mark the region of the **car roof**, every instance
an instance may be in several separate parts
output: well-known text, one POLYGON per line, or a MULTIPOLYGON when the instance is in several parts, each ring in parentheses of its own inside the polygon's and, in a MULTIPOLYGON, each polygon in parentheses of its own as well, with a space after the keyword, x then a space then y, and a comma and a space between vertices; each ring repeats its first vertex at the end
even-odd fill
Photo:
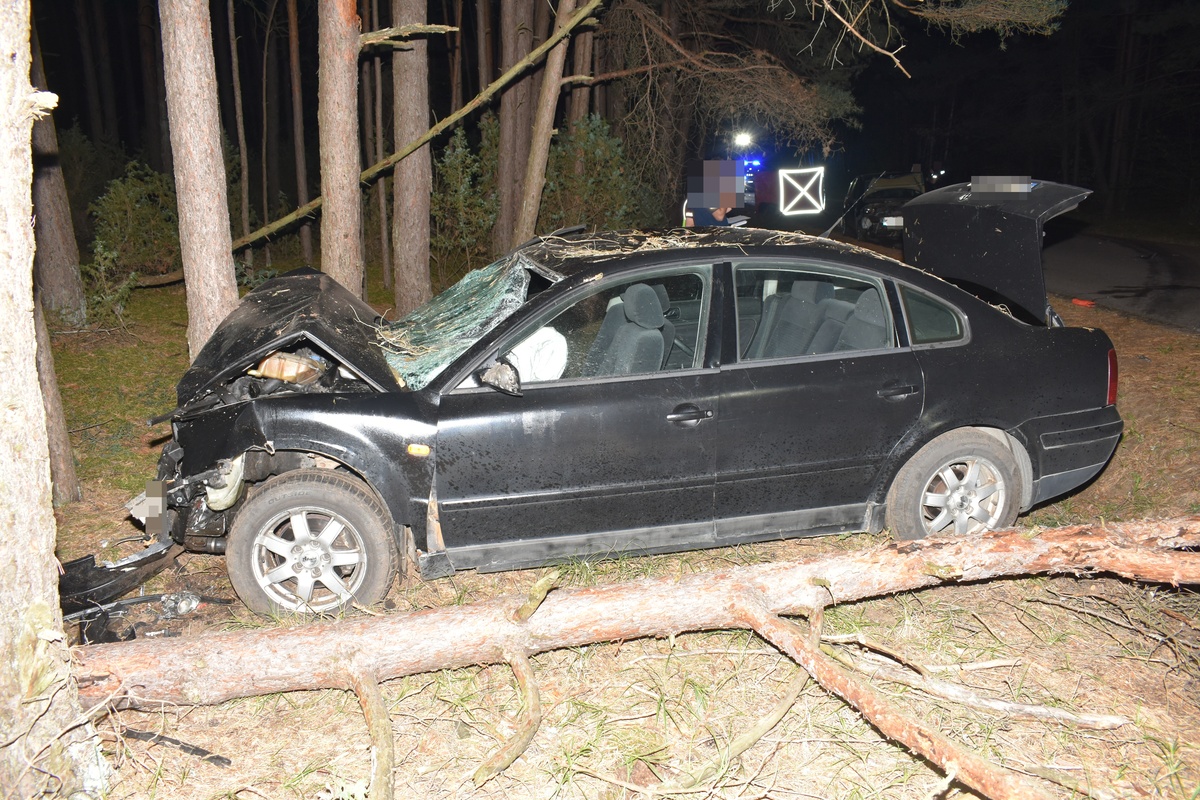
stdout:
POLYGON ((786 249, 788 256, 807 255, 815 258, 832 257, 836 260, 866 267, 918 271, 891 258, 859 246, 802 233, 743 227, 676 229, 653 231, 615 231, 581 232, 540 237, 516 249, 519 255, 545 272, 555 273, 564 277, 601 271, 607 262, 620 260, 631 268, 659 259, 667 252, 682 256, 694 254, 709 259, 727 259, 739 256, 768 255, 786 249))

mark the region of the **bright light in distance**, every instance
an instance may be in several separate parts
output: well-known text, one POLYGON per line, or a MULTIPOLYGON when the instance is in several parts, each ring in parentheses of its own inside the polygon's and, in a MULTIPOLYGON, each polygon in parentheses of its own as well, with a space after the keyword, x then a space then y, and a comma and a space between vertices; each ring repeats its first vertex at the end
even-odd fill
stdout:
POLYGON ((752 144, 753 140, 751 134, 744 132, 737 132, 734 137, 734 144, 738 147, 746 147, 752 144))

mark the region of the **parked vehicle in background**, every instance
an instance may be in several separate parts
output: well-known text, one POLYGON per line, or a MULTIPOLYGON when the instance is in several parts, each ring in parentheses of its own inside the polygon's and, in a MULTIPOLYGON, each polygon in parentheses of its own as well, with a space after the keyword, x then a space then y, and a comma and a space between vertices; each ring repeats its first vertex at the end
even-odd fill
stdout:
POLYGON ((902 205, 925 192, 924 181, 920 171, 905 173, 889 173, 859 176, 853 180, 847 193, 842 229, 844 233, 855 238, 889 243, 898 242, 901 236, 900 226, 895 223, 902 205))

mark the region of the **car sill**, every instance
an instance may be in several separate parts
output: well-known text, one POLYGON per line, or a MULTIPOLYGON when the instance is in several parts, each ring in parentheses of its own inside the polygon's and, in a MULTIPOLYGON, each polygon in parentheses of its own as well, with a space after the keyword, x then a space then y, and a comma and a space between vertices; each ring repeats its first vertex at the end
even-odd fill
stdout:
POLYGON ((450 546, 442 553, 423 553, 418 561, 422 577, 428 580, 449 575, 458 570, 475 569, 483 573, 536 567, 581 558, 611 557, 619 554, 642 555, 729 546, 737 544, 858 531, 866 529, 867 504, 851 504, 842 506, 758 515, 721 520, 715 524, 708 522, 577 535, 555 536, 482 545, 450 546))

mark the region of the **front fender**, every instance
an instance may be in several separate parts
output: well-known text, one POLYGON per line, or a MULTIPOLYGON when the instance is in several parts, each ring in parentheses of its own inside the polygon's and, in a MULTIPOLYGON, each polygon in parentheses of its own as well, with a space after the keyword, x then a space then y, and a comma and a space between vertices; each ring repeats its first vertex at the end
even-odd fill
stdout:
POLYGON ((405 395, 388 394, 314 395, 262 398, 199 413, 175 422, 175 439, 184 451, 179 471, 185 478, 212 468, 221 460, 233 458, 249 450, 309 452, 338 461, 366 481, 379 494, 397 524, 413 526, 423 534, 426 505, 433 474, 432 458, 409 454, 409 444, 434 444, 436 426, 422 419, 420 408, 405 395))

